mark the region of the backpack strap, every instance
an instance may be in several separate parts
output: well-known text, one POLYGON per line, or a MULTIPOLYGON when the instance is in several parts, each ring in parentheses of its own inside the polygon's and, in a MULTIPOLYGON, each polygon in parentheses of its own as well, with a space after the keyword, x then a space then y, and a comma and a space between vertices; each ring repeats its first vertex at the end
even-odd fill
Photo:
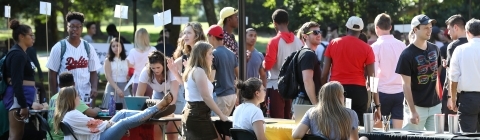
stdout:
POLYGON ((66 39, 64 39, 60 41, 61 45, 61 51, 60 58, 59 62, 60 60, 59 64, 60 63, 59 67, 57 71, 57 73, 60 72, 61 67, 61 63, 63 59, 63 57, 66 51, 66 39))
POLYGON ((87 56, 90 60, 90 47, 88 42, 84 40, 81 41, 84 43, 85 49, 87 53, 87 56))

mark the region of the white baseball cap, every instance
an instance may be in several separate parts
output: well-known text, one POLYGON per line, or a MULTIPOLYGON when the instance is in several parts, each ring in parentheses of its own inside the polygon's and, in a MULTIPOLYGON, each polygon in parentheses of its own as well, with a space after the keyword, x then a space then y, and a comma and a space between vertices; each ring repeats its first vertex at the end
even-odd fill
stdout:
POLYGON ((355 16, 351 16, 348 20, 346 24, 346 26, 347 28, 355 31, 359 31, 363 30, 364 26, 363 20, 359 17, 355 16), (355 28, 354 29, 354 25, 358 25, 360 27, 355 28))
POLYGON ((429 23, 435 24, 436 22, 436 20, 435 19, 431 19, 427 16, 422 14, 423 15, 418 15, 413 18, 411 22, 411 28, 412 30, 416 27, 420 25, 425 25, 429 23))

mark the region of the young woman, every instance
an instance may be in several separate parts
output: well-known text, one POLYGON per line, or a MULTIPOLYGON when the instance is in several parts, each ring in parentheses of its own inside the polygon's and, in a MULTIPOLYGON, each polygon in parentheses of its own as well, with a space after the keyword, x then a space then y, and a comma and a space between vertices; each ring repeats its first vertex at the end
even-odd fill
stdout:
POLYGON ((4 72, 5 76, 3 80, 6 80, 8 86, 4 95, 3 96, 3 100, 5 107, 8 111, 9 127, 9 140, 21 140, 23 136, 25 123, 24 120, 29 117, 28 107, 32 106, 36 96, 35 79, 34 80, 35 67, 27 55, 26 51, 28 47, 33 46, 34 40, 34 34, 33 34, 30 26, 21 24, 17 20, 13 20, 9 23, 12 30, 12 36, 16 43, 6 55, 6 59, 4 64, 5 68, 4 72))
MULTIPOLYGON (((62 104, 55 107, 55 112, 53 120, 54 128, 55 132, 61 131, 60 126, 60 122, 67 122, 72 128, 76 137, 81 140, 118 140, 122 138, 124 133, 125 135, 129 129, 139 126, 151 118, 157 119, 163 116, 157 114, 163 114, 164 108, 171 103, 173 99, 170 93, 169 93, 158 103, 154 106, 148 108, 143 111, 122 110, 118 112, 108 121, 97 120, 87 116, 74 108, 80 104, 80 99, 74 87, 65 87, 60 89, 59 95, 56 104, 62 104)), ((64 139, 69 140, 74 139, 72 135, 68 136, 65 136, 64 139)))
MULTIPOLYGON (((136 31, 135 36, 135 40, 134 44, 135 48, 129 51, 129 55, 128 55, 127 59, 129 63, 129 67, 133 67, 134 69, 134 74, 132 77, 133 83, 132 90, 132 94, 135 94, 137 91, 138 82, 140 74, 142 70, 148 62, 148 56, 151 52, 156 50, 156 48, 151 46, 150 47, 150 42, 149 35, 146 29, 145 28, 141 28, 136 31)), ((149 96, 151 99, 153 91, 151 87, 149 86, 148 85, 146 89, 142 95, 149 96)))
POLYGON ((318 96, 318 102, 317 106, 308 110, 302 119, 301 122, 294 131, 292 137, 295 139, 300 139, 309 131, 314 135, 323 135, 328 138, 334 140, 359 140, 358 131, 358 118, 356 113, 352 110, 344 107, 344 91, 343 87, 339 82, 335 81, 331 81, 323 85, 318 96))
POLYGON ((263 85, 261 80, 257 78, 250 78, 243 82, 239 81, 236 86, 240 95, 244 98, 244 102, 238 106, 236 108, 233 113, 233 128, 238 128, 243 129, 250 130, 254 132, 258 140, 266 140, 264 125, 264 118, 262 110, 257 106, 264 101, 266 94, 266 89, 263 85))
MULTIPOLYGON (((189 59, 188 60, 185 71, 181 77, 178 73, 174 73, 178 81, 184 82, 185 90, 185 98, 187 102, 182 118, 183 132, 183 139, 188 140, 192 139, 211 140, 217 138, 217 134, 210 117, 210 114, 212 110, 218 115, 222 121, 227 121, 228 119, 220 110, 213 100, 213 83, 212 85, 213 78, 210 76, 213 57, 212 51, 213 51, 212 46, 205 42, 197 42, 193 48, 189 59)), ((172 71, 177 71, 177 67, 173 64, 173 60, 170 58, 168 66, 172 71)))
POLYGON ((106 59, 104 62, 104 69, 106 78, 108 82, 106 86, 102 103, 101 108, 108 108, 109 103, 110 99, 110 93, 113 92, 115 93, 115 99, 116 103, 120 103, 123 104, 123 108, 126 108, 124 97, 130 95, 130 91, 124 91, 125 86, 127 85, 128 80, 128 62, 126 58, 125 48, 123 42, 119 41, 118 38, 114 38, 110 43, 108 54, 106 59))
MULTIPOLYGON (((171 104, 168 109, 172 109, 175 114, 180 114, 183 108, 175 108, 176 103, 180 104, 182 107, 185 103, 184 99, 178 101, 178 90, 179 84, 170 70, 166 67, 165 62, 166 64, 166 59, 163 53, 157 50, 152 52, 148 56, 148 64, 143 69, 140 74, 139 81, 137 89, 137 93, 136 96, 142 96, 148 86, 152 87, 153 91, 153 96, 152 94, 153 99, 159 99, 163 98, 168 91, 173 94, 173 100, 171 104)), ((176 132, 177 130, 175 126, 177 123, 180 124, 180 122, 170 123, 167 126, 167 132, 176 132)), ((168 137, 169 140, 173 140, 178 138, 178 134, 169 134, 168 137)), ((172 113, 167 115, 173 115, 172 113)))

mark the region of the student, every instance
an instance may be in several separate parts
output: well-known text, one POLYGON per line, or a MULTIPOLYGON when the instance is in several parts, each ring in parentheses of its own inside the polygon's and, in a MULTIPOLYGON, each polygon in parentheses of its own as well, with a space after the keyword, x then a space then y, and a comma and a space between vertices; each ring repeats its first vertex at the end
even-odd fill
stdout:
POLYGON ((225 7, 219 12, 220 17, 218 18, 220 19, 217 24, 218 25, 223 28, 223 43, 225 47, 229 49, 238 57, 238 51, 239 47, 234 35, 233 32, 236 28, 238 28, 239 23, 238 20, 238 10, 232 7, 225 7))
POLYGON ((82 38, 85 40, 90 43, 94 43, 92 36, 96 33, 96 24, 93 22, 89 22, 86 24, 87 34, 82 38))
POLYGON ((173 99, 171 94, 167 94, 164 99, 163 99, 154 106, 148 108, 143 111, 122 110, 118 112, 109 120, 104 121, 92 118, 87 116, 75 109, 80 103, 79 96, 73 86, 69 87, 64 87, 60 89, 58 99, 55 103, 60 105, 56 106, 53 121, 53 130, 57 132, 61 131, 60 124, 62 121, 68 123, 73 130, 74 134, 67 136, 63 139, 69 140, 74 139, 73 135, 80 140, 119 140, 127 133, 129 129, 134 128, 142 124, 152 118, 157 119, 163 117, 161 114, 166 114, 168 113, 163 113, 165 108, 170 104, 173 99))
POLYGON ((262 81, 258 78, 252 77, 245 81, 241 81, 237 82, 236 86, 239 91, 239 93, 244 100, 244 102, 237 107, 233 113, 233 128, 237 128, 242 129, 249 130, 254 132, 258 140, 266 140, 265 132, 264 117, 262 111, 258 106, 258 105, 265 100, 266 92, 266 88, 262 85, 262 81))
MULTIPOLYGON (((96 117, 101 110, 100 108, 91 108, 86 105, 84 101, 80 101, 78 107, 77 105, 75 109, 90 117, 96 117)), ((67 71, 68 72, 64 72, 59 75, 59 84, 60 88, 72 86, 75 86, 74 77, 72 73, 67 71)), ((56 102, 57 99, 59 95, 59 93, 57 93, 51 97, 48 115, 48 122, 49 128, 53 128, 54 124, 53 123, 53 116, 55 112, 56 102)), ((64 139, 63 134, 61 131, 54 133, 55 131, 52 129, 51 132, 52 137, 51 138, 48 134, 47 139, 59 140, 63 140, 64 139)))
POLYGON ((3 74, 5 74, 4 80, 9 82, 3 98, 3 103, 8 111, 9 127, 9 140, 20 140, 23 136, 25 123, 23 120, 28 118, 29 112, 29 108, 35 100, 36 92, 34 76, 35 72, 34 71, 35 67, 26 53, 27 48, 33 45, 35 39, 30 26, 22 24, 17 20, 13 20, 9 22, 12 30, 12 36, 16 43, 7 54, 4 65, 5 66, 5 70, 3 74))
POLYGON ((145 28, 141 28, 136 31, 135 36, 135 48, 130 50, 127 59, 130 67, 134 68, 134 74, 132 77, 133 83, 132 90, 132 94, 139 94, 147 96, 151 98, 153 93, 152 87, 148 86, 147 85, 146 91, 145 89, 143 93, 137 93, 138 91, 137 89, 139 81, 140 74, 142 70, 148 62, 148 54, 149 54, 157 49, 156 48, 151 46, 150 47, 150 42, 149 35, 146 29, 145 28))
POLYGON ((264 61, 264 55, 255 48, 255 46, 257 38, 257 34, 256 30, 252 28, 248 28, 247 30, 246 28, 246 39, 247 59, 247 78, 255 77, 256 78, 260 78, 263 82, 264 87, 266 87, 267 80, 267 74, 265 70, 262 66, 262 62, 264 61))
POLYGON ((314 107, 308 110, 303 117, 301 121, 298 125, 293 131, 292 137, 295 139, 301 139, 308 132, 314 135, 318 136, 322 135, 329 139, 338 140, 359 140, 358 131, 358 126, 359 120, 356 113, 352 109, 345 108, 344 98, 345 91, 340 83, 336 81, 330 81, 322 86, 319 93, 318 98, 318 104, 314 107))

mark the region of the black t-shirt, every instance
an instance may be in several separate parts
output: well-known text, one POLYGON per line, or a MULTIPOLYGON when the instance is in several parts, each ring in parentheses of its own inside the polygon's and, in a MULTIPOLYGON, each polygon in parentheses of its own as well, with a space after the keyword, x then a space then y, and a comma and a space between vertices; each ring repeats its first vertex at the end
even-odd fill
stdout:
MULTIPOLYGON (((443 87, 445 82, 446 76, 446 68, 442 66, 441 68, 440 81, 441 87, 443 87)), ((440 48, 440 52, 441 58, 442 60, 447 58, 447 50, 448 44, 445 45, 441 47, 440 48)), ((444 64, 439 64, 442 65, 444 64)), ((449 44, 451 44, 450 42, 449 44)), ((444 96, 446 96, 445 94, 444 96)))
MULTIPOLYGON (((468 43, 468 39, 464 37, 460 38, 457 38, 459 39, 455 40, 448 45, 446 49, 446 57, 447 67, 449 67, 450 63, 451 57, 456 47, 466 43, 468 43)), ((449 88, 449 84, 448 80, 445 80, 444 83, 443 87, 448 90, 449 88)), ((443 94, 443 98, 445 98, 446 99, 448 94, 443 94)), ((445 75, 447 75, 447 73, 448 73, 446 69, 445 71, 445 75)), ((445 76, 447 77, 449 76, 445 76)))
POLYGON ((308 48, 301 48, 307 50, 302 50, 299 54, 298 58, 297 73, 297 81, 300 86, 300 92, 305 92, 303 93, 307 94, 304 86, 302 72, 304 70, 313 70, 314 73, 312 78, 313 78, 314 83, 315 87, 315 95, 316 93, 317 97, 321 87, 321 73, 320 64, 318 60, 317 56, 314 51, 308 48))
POLYGON ((420 49, 413 44, 410 44, 402 53, 397 64, 396 73, 412 77, 411 78, 411 87, 413 99, 416 106, 425 107, 432 107, 440 103, 438 96, 436 93, 436 84, 438 67, 441 65, 441 61, 440 54, 438 47, 428 41, 427 45, 427 49, 425 50, 420 49))
POLYGON ((16 45, 10 50, 11 52, 7 56, 4 63, 5 69, 4 73, 6 77, 5 79, 7 78, 11 78, 12 87, 18 102, 21 107, 23 108, 27 107, 26 100, 26 99, 23 93, 24 93, 23 86, 23 80, 31 81, 35 81, 34 79, 35 71, 35 67, 26 53, 26 52, 21 49, 20 46, 16 45))

